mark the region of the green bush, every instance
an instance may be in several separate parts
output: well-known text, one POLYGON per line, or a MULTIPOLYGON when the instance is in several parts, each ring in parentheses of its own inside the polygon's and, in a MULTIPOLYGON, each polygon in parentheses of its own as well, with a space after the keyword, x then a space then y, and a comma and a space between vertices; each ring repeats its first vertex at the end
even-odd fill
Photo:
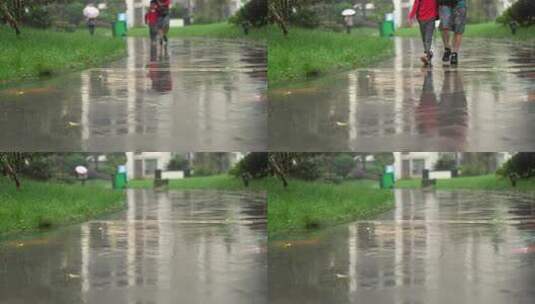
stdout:
POLYGON ((184 6, 179 3, 175 3, 170 9, 169 14, 171 18, 186 18, 187 16, 188 12, 184 7, 184 6))
POLYGON ((312 8, 303 7, 295 12, 295 13, 290 15, 289 22, 294 25, 306 28, 317 28, 320 24, 320 19, 316 11, 312 8))
POLYGON ((304 180, 316 180, 321 177, 321 168, 322 162, 320 158, 316 157, 310 157, 312 158, 307 158, 300 160, 296 165, 292 167, 290 174, 292 177, 304 180))
POLYGON ((355 162, 351 155, 347 154, 339 154, 334 158, 333 163, 333 167, 335 174, 342 177, 342 178, 346 178, 351 171, 355 168, 355 162))
POLYGON ((460 168, 460 172, 462 176, 475 176, 484 175, 488 173, 485 167, 480 164, 465 164, 467 165, 462 165, 460 168))
POLYGON ((73 2, 66 5, 65 4, 64 10, 66 22, 77 26, 84 22, 85 21, 85 17, 83 15, 84 4, 80 2, 73 2))
POLYGON ((261 178, 267 176, 269 172, 268 170, 269 166, 268 161, 268 153, 264 152, 253 152, 248 154, 241 160, 230 170, 229 174, 230 174, 236 177, 240 177, 245 174, 249 175, 253 178, 261 178))
POLYGON ((22 167, 20 173, 25 176, 38 180, 47 180, 52 177, 53 167, 51 163, 49 162, 48 158, 42 157, 34 157, 27 165, 22 167))
POLYGON ((437 161, 434 166, 434 170, 443 170, 450 171, 456 169, 456 160, 451 155, 445 154, 440 157, 437 161))
POLYGON ((522 152, 516 154, 501 167, 496 173, 504 177, 508 177, 515 176, 519 178, 524 178, 526 179, 535 176, 535 152, 522 152))
POLYGON ((189 161, 182 156, 180 155, 175 155, 169 162, 167 166, 167 170, 175 171, 176 170, 186 171, 189 170, 189 161))
POLYGON ((33 6, 29 8, 27 13, 25 13, 22 19, 23 24, 38 28, 49 28, 52 24, 52 18, 46 6, 33 6))
POLYGON ((526 26, 535 25, 535 1, 531 0, 518 0, 497 19, 496 21, 503 24, 507 24, 513 20, 522 26, 526 26))
POLYGON ((265 26, 268 22, 268 15, 267 0, 252 0, 246 4, 233 16, 228 21, 232 23, 238 25, 248 24, 257 27, 265 26))

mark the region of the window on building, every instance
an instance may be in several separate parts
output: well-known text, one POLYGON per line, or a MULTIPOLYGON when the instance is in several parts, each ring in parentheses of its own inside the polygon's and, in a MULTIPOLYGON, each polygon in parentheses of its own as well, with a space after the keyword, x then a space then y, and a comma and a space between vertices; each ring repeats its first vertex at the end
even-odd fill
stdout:
POLYGON ((421 176, 423 171, 425 168, 425 160, 423 159, 413 159, 412 162, 412 172, 411 172, 413 176, 421 176))
POLYGON ((147 176, 154 175, 154 173, 157 168, 157 159, 145 159, 144 162, 144 175, 147 176))

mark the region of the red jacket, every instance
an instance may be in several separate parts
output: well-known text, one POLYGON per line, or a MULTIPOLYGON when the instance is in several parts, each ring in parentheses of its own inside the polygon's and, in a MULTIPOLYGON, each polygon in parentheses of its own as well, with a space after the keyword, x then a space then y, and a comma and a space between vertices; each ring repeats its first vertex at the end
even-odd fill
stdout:
POLYGON ((157 24, 158 20, 158 13, 156 10, 154 11, 149 10, 145 15, 145 23, 149 25, 149 26, 153 26, 157 24))
POLYGON ((420 21, 425 21, 434 20, 438 19, 438 2, 435 0, 415 0, 411 10, 409 14, 409 19, 415 18, 420 21))

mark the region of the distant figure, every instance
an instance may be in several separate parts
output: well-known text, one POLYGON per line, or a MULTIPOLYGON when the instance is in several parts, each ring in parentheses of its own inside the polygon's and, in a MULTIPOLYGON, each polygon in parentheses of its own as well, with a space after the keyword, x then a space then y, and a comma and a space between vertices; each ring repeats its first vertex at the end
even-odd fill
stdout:
POLYGON ((346 26, 346 30, 347 34, 350 34, 351 30, 351 29, 353 26, 353 16, 344 16, 344 22, 346 26))
POLYGON ((156 43, 156 39, 158 35, 159 30, 158 25, 158 5, 156 0, 152 0, 154 1, 151 1, 150 8, 145 15, 145 24, 147 24, 149 28, 149 32, 151 43, 154 44, 156 43))
POLYGON ((411 10, 409 14, 409 25, 412 25, 414 18, 418 21, 420 29, 421 37, 423 42, 424 50, 424 56, 421 57, 421 61, 427 66, 431 65, 433 56, 433 53, 431 49, 432 45, 433 37, 435 29, 435 23, 439 16, 438 8, 438 4, 436 0, 415 0, 411 10))
POLYGON ((165 42, 166 46, 168 41, 167 34, 169 30, 170 16, 169 17, 170 6, 171 0, 158 0, 158 24, 160 39, 160 45, 161 45, 165 42))
POLYGON ((509 22, 509 26, 511 30, 512 34, 512 35, 516 35, 516 32, 518 27, 518 23, 514 20, 513 20, 509 22))
POLYGON ((75 167, 75 174, 77 179, 80 180, 82 185, 85 185, 85 181, 87 180, 88 176, 88 171, 86 167, 80 165, 75 167))
POLYGON ((90 35, 94 35, 96 24, 96 18, 97 18, 99 14, 99 10, 95 7, 93 3, 89 3, 84 9, 83 11, 83 15, 85 16, 87 20, 87 24, 89 31, 90 35))

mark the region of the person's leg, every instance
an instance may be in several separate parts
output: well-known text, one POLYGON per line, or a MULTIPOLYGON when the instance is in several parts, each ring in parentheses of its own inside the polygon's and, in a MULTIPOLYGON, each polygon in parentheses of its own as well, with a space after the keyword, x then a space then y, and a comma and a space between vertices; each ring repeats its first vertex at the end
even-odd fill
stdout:
POLYGON ((167 44, 168 40, 167 35, 169 30, 170 24, 170 16, 168 15, 164 17, 163 32, 163 38, 165 43, 167 44))
POLYGON ((157 25, 158 33, 158 37, 160 45, 164 44, 163 43, 163 35, 164 37, 163 28, 163 17, 161 16, 158 17, 157 25))
POLYGON ((462 40, 462 36, 464 32, 465 28, 466 18, 466 7, 455 7, 453 14, 453 29, 455 33, 454 36, 453 48, 453 52, 451 58, 451 64, 458 65, 458 53, 460 49, 462 40))
POLYGON ((429 57, 432 57, 432 44, 435 28, 435 22, 436 21, 432 20, 425 23, 425 41, 426 55, 427 53, 429 57))
POLYGON ((440 6, 439 8, 440 26, 441 34, 444 47, 444 51, 443 60, 445 62, 449 62, 451 53, 450 34, 452 12, 451 7, 447 6, 440 6))
POLYGON ((454 38, 454 44, 453 51, 456 53, 458 53, 460 49, 462 41, 462 38, 463 34, 461 33, 455 33, 454 38))
POLYGON ((421 58, 422 62, 427 65, 431 63, 432 56, 431 46, 432 48, 432 41, 435 27, 435 23, 434 20, 430 20, 432 21, 419 21, 421 35, 424 48, 424 53, 425 53, 424 57, 421 58))

